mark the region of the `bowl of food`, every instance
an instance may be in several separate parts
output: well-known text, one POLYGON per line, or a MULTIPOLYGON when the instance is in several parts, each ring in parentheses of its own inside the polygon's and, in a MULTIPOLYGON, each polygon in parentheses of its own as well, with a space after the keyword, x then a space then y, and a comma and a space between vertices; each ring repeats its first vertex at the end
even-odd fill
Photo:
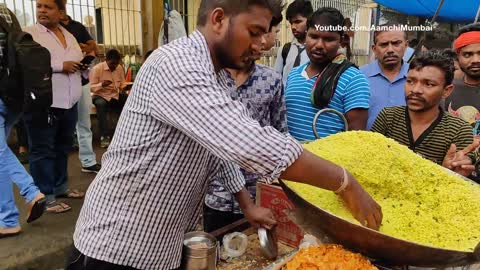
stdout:
POLYGON ((380 230, 376 231, 360 225, 352 216, 339 197, 331 192, 314 187, 285 180, 280 181, 285 193, 296 207, 295 214, 302 228, 309 233, 319 237, 326 235, 334 241, 353 251, 359 252, 369 257, 397 265, 407 265, 429 267, 461 266, 480 262, 480 203, 480 185, 447 171, 443 168, 417 155, 406 147, 377 133, 355 131, 336 134, 304 145, 306 149, 349 170, 376 201, 381 205, 384 218, 380 230))

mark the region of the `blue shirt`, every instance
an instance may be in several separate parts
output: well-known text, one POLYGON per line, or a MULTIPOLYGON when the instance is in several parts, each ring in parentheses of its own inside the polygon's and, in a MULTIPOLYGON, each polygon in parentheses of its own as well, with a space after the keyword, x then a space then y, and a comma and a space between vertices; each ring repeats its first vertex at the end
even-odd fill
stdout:
MULTIPOLYGON (((318 75, 309 78, 305 70, 309 62, 291 70, 288 78, 285 93, 285 98, 287 109, 287 125, 289 133, 296 139, 300 141, 311 140, 316 140, 312 128, 314 115, 320 110, 312 106, 310 97, 312 89, 318 75)), ((360 108, 365 109, 369 109, 369 100, 370 92, 368 80, 359 70, 354 67, 350 67, 344 72, 340 76, 335 92, 328 106, 328 107, 336 110, 343 114, 345 114, 351 110, 360 108)), ((317 121, 317 131, 320 137, 325 137, 340 132, 345 128, 342 120, 336 114, 322 114, 317 121)))
POLYGON ((367 129, 370 130, 380 111, 386 107, 401 106, 406 106, 404 88, 409 67, 407 63, 402 64, 400 72, 392 82, 384 75, 379 65, 378 60, 373 61, 375 62, 360 67, 360 71, 364 73, 368 78, 370 86, 370 107, 367 125, 367 129))

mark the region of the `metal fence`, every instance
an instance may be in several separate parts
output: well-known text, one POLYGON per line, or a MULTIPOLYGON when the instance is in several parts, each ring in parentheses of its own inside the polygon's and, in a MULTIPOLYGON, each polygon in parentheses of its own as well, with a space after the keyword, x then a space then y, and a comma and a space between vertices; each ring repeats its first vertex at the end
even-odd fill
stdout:
MULTIPOLYGON (((67 14, 75 20, 83 23, 92 36, 98 43, 102 53, 112 48, 116 48, 122 53, 127 56, 138 56, 142 55, 141 7, 140 0, 67 0, 67 14)), ((16 15, 22 27, 32 25, 36 20, 36 0, 0 0, 0 3, 5 3, 16 15)))

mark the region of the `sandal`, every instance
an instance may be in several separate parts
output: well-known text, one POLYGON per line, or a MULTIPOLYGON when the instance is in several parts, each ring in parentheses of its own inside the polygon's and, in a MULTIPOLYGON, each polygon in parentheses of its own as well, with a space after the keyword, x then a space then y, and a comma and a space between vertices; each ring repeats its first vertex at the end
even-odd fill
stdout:
POLYGON ((72 209, 70 206, 62 202, 56 201, 50 202, 52 203, 47 204, 45 211, 49 213, 57 214, 66 212, 72 209))
POLYGON ((68 191, 64 194, 58 195, 55 197, 60 198, 64 198, 77 199, 81 199, 85 197, 85 192, 82 192, 78 190, 74 189, 72 190, 66 190, 68 191))
POLYGON ((41 217, 45 210, 46 204, 46 200, 45 196, 41 193, 39 193, 31 202, 27 204, 27 210, 28 214, 27 219, 27 223, 30 223, 36 220, 41 217))
POLYGON ((15 236, 21 233, 21 227, 19 226, 15 226, 17 227, 10 227, 12 228, 5 227, 7 228, 1 227, 0 228, 0 238, 4 238, 8 237, 15 236))

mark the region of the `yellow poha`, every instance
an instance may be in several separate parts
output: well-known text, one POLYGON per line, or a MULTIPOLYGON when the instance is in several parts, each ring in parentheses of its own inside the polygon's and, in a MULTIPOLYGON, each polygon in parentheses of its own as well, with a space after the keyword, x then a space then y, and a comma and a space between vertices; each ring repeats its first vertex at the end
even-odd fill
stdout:
MULTIPOLYGON (((351 131, 333 135, 304 145, 306 149, 323 158, 331 161, 344 167, 352 173, 362 185, 382 207, 383 215, 383 221, 380 232, 402 239, 429 246, 461 251, 473 251, 475 247, 480 241, 480 186, 449 173, 440 166, 421 157, 406 147, 378 133, 359 131, 351 131)), ((308 201, 323 209, 352 222, 359 224, 344 206, 340 198, 332 192, 307 185, 286 181, 287 185, 308 201)))

